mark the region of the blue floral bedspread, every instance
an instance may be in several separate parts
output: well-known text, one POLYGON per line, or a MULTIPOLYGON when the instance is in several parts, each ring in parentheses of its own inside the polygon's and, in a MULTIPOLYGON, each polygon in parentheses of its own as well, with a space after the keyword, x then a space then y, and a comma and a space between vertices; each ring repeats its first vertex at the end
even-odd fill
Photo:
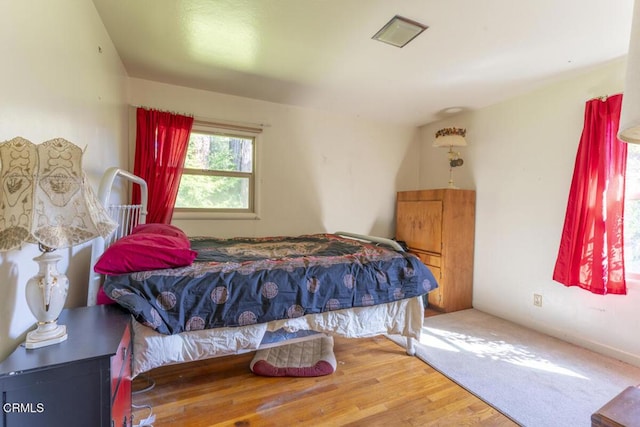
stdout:
POLYGON ((197 237, 191 239, 192 249, 199 253, 193 265, 181 268, 148 271, 105 277, 104 290, 109 296, 132 313, 137 320, 163 334, 168 334, 219 327, 247 325, 347 308, 369 306, 424 295, 438 286, 430 270, 414 255, 330 234, 317 234, 293 237, 245 238, 224 239, 197 237))

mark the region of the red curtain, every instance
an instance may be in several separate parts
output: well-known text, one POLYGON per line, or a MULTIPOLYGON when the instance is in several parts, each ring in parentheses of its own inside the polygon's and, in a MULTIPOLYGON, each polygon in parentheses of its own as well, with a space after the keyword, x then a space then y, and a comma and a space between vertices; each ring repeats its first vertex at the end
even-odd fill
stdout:
MULTIPOLYGON (((147 223, 170 223, 172 217, 187 150, 189 138, 193 123, 193 117, 184 116, 161 111, 137 108, 137 125, 134 173, 147 181, 149 192, 147 223)), ((132 200, 134 204, 139 202, 140 198, 139 188, 135 185, 132 194, 132 200)))
POLYGON ((575 167, 568 202, 563 232, 553 276, 554 280, 568 286, 578 286, 597 294, 626 294, 623 245, 623 226, 625 182, 624 177, 626 166, 627 145, 617 138, 622 95, 618 94, 604 100, 594 99, 587 102, 584 115, 585 122, 576 158, 575 167))

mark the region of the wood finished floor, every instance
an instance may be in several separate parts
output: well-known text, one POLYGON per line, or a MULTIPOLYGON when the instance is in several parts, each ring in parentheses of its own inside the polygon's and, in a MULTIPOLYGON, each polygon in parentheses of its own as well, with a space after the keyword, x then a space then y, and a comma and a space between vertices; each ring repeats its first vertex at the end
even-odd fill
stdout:
MULTIPOLYGON (((517 426, 511 420, 430 367, 419 359, 407 355, 403 349, 384 336, 366 339, 348 339, 336 338, 334 349, 338 363, 337 371, 327 376, 312 378, 271 378, 255 376, 248 368, 254 353, 158 368, 149 373, 156 383, 153 390, 133 395, 133 405, 151 405, 156 416, 154 427, 175 426, 334 426, 517 426)), ((134 409, 134 425, 149 414, 148 409, 134 409)), ((138 390, 147 385, 143 377, 134 379, 133 389, 138 390)))

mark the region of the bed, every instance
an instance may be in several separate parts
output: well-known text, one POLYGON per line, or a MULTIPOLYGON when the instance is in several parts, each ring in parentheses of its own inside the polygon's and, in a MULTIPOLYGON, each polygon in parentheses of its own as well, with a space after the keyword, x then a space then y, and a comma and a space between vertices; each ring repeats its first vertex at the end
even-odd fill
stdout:
POLYGON ((354 338, 399 333, 407 338, 407 352, 414 355, 413 340, 419 337, 424 315, 423 297, 438 285, 427 267, 393 240, 344 232, 291 236, 219 238, 207 236, 187 236, 177 227, 161 224, 145 224, 146 206, 146 185, 143 180, 121 169, 111 168, 105 172, 98 193, 99 198, 119 226, 114 236, 107 240, 98 239, 92 244, 91 272, 87 305, 103 302, 115 302, 129 311, 133 318, 133 377, 160 366, 253 351, 325 335, 354 338), (130 184, 140 186, 143 201, 138 205, 119 205, 110 202, 114 186, 122 188, 130 184))

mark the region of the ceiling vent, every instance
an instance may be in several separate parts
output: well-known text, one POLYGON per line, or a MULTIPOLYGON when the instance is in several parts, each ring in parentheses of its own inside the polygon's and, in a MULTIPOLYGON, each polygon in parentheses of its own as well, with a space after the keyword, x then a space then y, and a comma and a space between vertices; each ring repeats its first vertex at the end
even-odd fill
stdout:
POLYGON ((375 40, 390 44, 394 46, 402 48, 426 29, 429 27, 412 20, 396 15, 372 37, 375 40))

